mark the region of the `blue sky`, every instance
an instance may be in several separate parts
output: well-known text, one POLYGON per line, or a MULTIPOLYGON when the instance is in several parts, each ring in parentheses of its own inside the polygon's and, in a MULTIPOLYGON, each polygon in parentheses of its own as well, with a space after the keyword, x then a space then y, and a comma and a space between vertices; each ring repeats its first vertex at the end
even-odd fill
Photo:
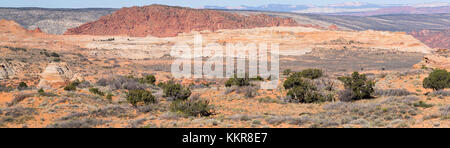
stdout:
POLYGON ((446 2, 450 3, 450 0, 0 0, 0 7, 33 7, 56 8, 117 8, 135 6, 139 6, 153 4, 163 4, 175 6, 185 6, 190 7, 199 8, 206 5, 223 6, 241 6, 239 5, 257 6, 269 4, 283 4, 306 5, 310 5, 321 6, 330 4, 359 1, 357 2, 365 2, 377 4, 412 4, 434 2, 446 2))

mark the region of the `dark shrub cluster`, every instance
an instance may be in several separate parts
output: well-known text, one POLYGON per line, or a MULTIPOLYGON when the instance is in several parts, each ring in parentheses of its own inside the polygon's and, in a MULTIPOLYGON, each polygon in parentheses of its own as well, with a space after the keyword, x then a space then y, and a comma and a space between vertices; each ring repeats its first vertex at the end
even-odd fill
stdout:
POLYGON ((342 98, 342 96, 341 95, 341 99, 346 100, 358 100, 363 99, 370 98, 374 92, 374 90, 373 86, 375 85, 375 82, 371 80, 368 79, 365 74, 359 74, 358 72, 354 72, 350 77, 346 76, 337 78, 344 83, 344 88, 353 92, 352 96, 347 94, 347 96, 351 96, 353 98, 342 98))
POLYGON ((102 96, 106 95, 104 93, 104 92, 101 91, 97 88, 90 88, 89 91, 90 92, 97 95, 102 96))
POLYGON ((191 94, 191 92, 189 88, 177 83, 171 80, 166 83, 160 83, 159 85, 163 90, 164 97, 167 97, 169 101, 170 100, 186 100, 191 94))
POLYGON ((173 112, 184 115, 185 116, 191 116, 195 117, 200 116, 209 116, 213 114, 212 109, 213 108, 209 105, 209 101, 202 99, 190 99, 186 100, 181 100, 173 101, 170 106, 170 110, 173 112))
POLYGON ((300 74, 302 77, 312 79, 316 79, 322 77, 323 75, 323 71, 319 69, 306 69, 301 72, 297 74, 300 74))
POLYGON ((142 78, 139 78, 139 82, 145 84, 149 84, 154 85, 156 81, 156 77, 153 75, 147 75, 142 78))
POLYGON ((64 88, 65 91, 76 91, 77 90, 77 86, 81 83, 80 82, 79 80, 76 80, 70 83, 66 86, 64 88))
POLYGON ((129 92, 127 92, 126 97, 127 102, 133 105, 134 106, 140 105, 140 103, 143 103, 144 105, 154 103, 158 102, 157 101, 155 97, 156 96, 153 96, 151 92, 146 90, 129 90, 129 92))
POLYGON ((283 75, 288 76, 292 73, 292 70, 291 69, 287 69, 283 71, 283 75))
POLYGON ((249 86, 250 84, 251 79, 246 76, 247 77, 242 78, 238 78, 237 73, 236 75, 235 73, 234 78, 231 78, 226 81, 225 84, 226 87, 237 86, 249 86))
POLYGON ((315 86, 310 82, 311 81, 302 77, 304 76, 300 74, 302 73, 294 73, 287 78, 283 84, 284 88, 288 90, 287 96, 289 97, 289 102, 302 103, 315 103, 327 101, 326 97, 325 97, 321 94, 319 92, 316 86, 315 86))
POLYGON ((28 88, 28 85, 24 82, 20 82, 17 88, 19 90, 24 90, 28 88))
POLYGON ((432 72, 431 72, 429 76, 423 80, 423 87, 426 88, 430 88, 434 90, 441 90, 446 88, 450 88, 450 72, 446 72, 448 71, 441 69, 437 69, 432 72))
POLYGON ((106 96, 106 99, 110 102, 112 102, 112 98, 114 95, 110 93, 109 92, 106 96))

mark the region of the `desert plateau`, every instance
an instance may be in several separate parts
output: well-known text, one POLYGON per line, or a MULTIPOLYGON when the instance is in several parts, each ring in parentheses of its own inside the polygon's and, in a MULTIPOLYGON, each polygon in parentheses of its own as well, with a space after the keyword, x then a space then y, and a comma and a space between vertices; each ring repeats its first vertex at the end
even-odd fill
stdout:
MULTIPOLYGON (((377 11, 327 14, 275 11, 256 9, 249 10, 209 8, 194 8, 155 4, 120 8, 61 9, 51 8, 0 8, 0 128, 7 128, 450 128, 450 13, 447 7, 439 7, 434 14, 429 8, 413 13, 394 14, 394 8, 382 8, 377 11), (263 47, 261 43, 279 47, 278 51, 266 53, 279 58, 268 60, 272 63, 278 62, 278 75, 263 76, 260 68, 258 77, 249 76, 246 70, 241 78, 234 67, 232 77, 187 77, 181 78, 174 76, 173 65, 181 57, 175 57, 173 47, 181 43, 192 49, 202 48, 203 52, 199 62, 205 70, 207 61, 215 57, 224 58, 222 67, 235 66, 234 60, 244 62, 244 67, 251 67, 251 50, 235 57, 224 54, 217 56, 218 51, 210 49, 207 45, 217 45, 226 50, 229 44, 256 45, 257 49, 263 47), (261 88, 267 82, 276 82, 276 87, 269 89, 261 88), (201 36, 201 44, 196 43, 201 36)), ((194 66, 194 60, 186 57, 181 60, 194 66)), ((400 9, 404 12, 413 8, 408 7, 400 9)))

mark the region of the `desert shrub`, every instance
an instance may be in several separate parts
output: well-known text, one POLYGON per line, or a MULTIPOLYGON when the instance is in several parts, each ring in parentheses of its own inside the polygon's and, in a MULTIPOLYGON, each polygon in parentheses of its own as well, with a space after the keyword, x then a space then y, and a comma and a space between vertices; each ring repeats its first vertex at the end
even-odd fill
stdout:
POLYGON ((412 93, 404 89, 390 89, 384 90, 380 89, 376 89, 374 93, 374 95, 379 96, 407 96, 412 94, 412 93))
POLYGON ((191 93, 190 89, 172 81, 170 81, 162 85, 163 89, 164 98, 165 97, 166 97, 170 100, 186 100, 191 94, 191 93))
POLYGON ((128 77, 123 76, 119 76, 112 79, 109 82, 108 80, 109 86, 110 88, 114 90, 123 89, 132 90, 136 90, 138 89, 143 90, 147 88, 145 85, 140 83, 139 80, 131 76, 126 76, 128 77))
POLYGON ((108 85, 108 80, 107 80, 103 78, 99 79, 96 83, 96 85, 103 86, 104 87, 108 85))
POLYGON ((104 96, 105 95, 104 92, 101 91, 97 88, 90 88, 89 91, 90 92, 97 95, 104 96))
POLYGON ((260 76, 255 77, 257 78, 250 78, 250 81, 264 81, 264 79, 260 76))
POLYGON ((108 106, 94 110, 88 112, 88 115, 91 117, 109 117, 113 116, 118 117, 126 117, 130 116, 129 111, 132 109, 127 106, 121 105, 108 105, 108 106))
POLYGON ((282 102, 276 99, 272 99, 271 97, 263 97, 265 98, 260 98, 259 97, 258 102, 263 103, 282 103, 282 102))
POLYGON ((335 89, 335 81, 331 79, 325 78, 319 78, 317 79, 316 79, 312 81, 314 85, 315 86, 316 86, 318 90, 325 91, 334 91, 335 89))
POLYGON ((14 88, 10 86, 7 87, 3 85, 0 85, 0 92, 9 92, 14 90, 14 88))
POLYGON ((299 86, 290 89, 287 94, 290 98, 291 103, 292 102, 299 103, 312 103, 325 102, 325 98, 313 88, 303 87, 299 86))
POLYGON ((303 103, 312 103, 323 102, 327 100, 318 92, 317 87, 312 84, 309 80, 304 79, 303 76, 299 73, 295 73, 291 75, 290 75, 285 81, 283 85, 288 91, 287 96, 289 97, 288 102, 303 103))
POLYGON ((365 74, 361 74, 361 75, 357 72, 355 72, 349 77, 346 76, 337 78, 344 83, 345 89, 352 90, 354 94, 354 98, 353 96, 352 100, 358 100, 368 98, 372 97, 371 96, 374 92, 373 86, 375 85, 375 82, 371 80, 368 79, 365 74))
POLYGON ((365 102, 339 102, 331 103, 327 104, 322 107, 324 111, 320 113, 312 115, 311 118, 313 118, 313 122, 321 127, 329 127, 330 125, 323 124, 329 120, 334 121, 342 125, 347 125, 351 124, 356 125, 360 125, 363 127, 385 127, 392 126, 391 123, 397 120, 406 120, 411 119, 414 115, 415 117, 420 110, 412 105, 412 104, 420 99, 415 96, 407 96, 405 97, 391 97, 384 100, 373 101, 365 102))
POLYGON ((76 80, 70 83, 66 86, 64 88, 65 91, 74 91, 78 88, 77 87, 80 83, 80 81, 78 80, 76 80))
POLYGON ((22 51, 26 52, 28 50, 25 48, 17 47, 3 46, 3 48, 6 48, 13 51, 22 51))
POLYGON ((431 93, 431 95, 438 96, 450 96, 450 91, 442 90, 437 90, 439 91, 435 91, 431 93))
POLYGON ((18 89, 20 90, 24 90, 28 88, 28 85, 24 82, 20 82, 17 88, 18 89))
POLYGON ((311 84, 305 80, 297 73, 291 75, 284 81, 283 85, 285 89, 290 89, 298 86, 305 87, 311 87, 311 84))
POLYGON ((6 104, 9 106, 13 106, 19 103, 27 98, 34 96, 34 94, 32 93, 20 93, 16 95, 15 95, 13 99, 10 103, 6 104))
POLYGON ((229 79, 225 82, 225 86, 228 87, 232 87, 230 86, 234 85, 235 80, 233 79, 235 78, 231 78, 229 79))
POLYGON ((129 90, 129 92, 127 92, 126 97, 127 102, 133 105, 133 106, 137 106, 139 102, 140 103, 147 104, 153 103, 155 103, 157 102, 156 98, 154 97, 150 91, 142 90, 129 90))
POLYGON ((140 78, 139 81, 141 83, 145 84, 149 84, 154 85, 156 81, 156 77, 153 75, 148 75, 144 76, 144 78, 140 78))
POLYGON ((430 73, 428 77, 423 80, 423 87, 426 88, 430 88, 434 90, 440 90, 446 88, 450 88, 450 72, 448 72, 445 70, 441 69, 437 69, 430 73))
POLYGON ((56 122, 45 127, 48 128, 93 128, 99 125, 100 125, 110 122, 108 121, 107 121, 99 119, 95 119, 87 118, 89 119, 74 120, 66 121, 56 122))
POLYGON ((60 57, 60 55, 54 52, 53 52, 49 55, 52 57, 60 57))
POLYGON ((174 112, 178 114, 181 114, 185 116, 195 116, 193 117, 202 116, 209 116, 213 114, 212 109, 213 108, 209 105, 209 101, 201 99, 194 100, 190 99, 186 100, 181 100, 173 101, 170 106, 170 111, 174 112))
POLYGON ((450 105, 447 105, 442 107, 438 110, 440 111, 441 117, 443 120, 450 119, 450 105))
POLYGON ((42 88, 38 90, 39 97, 40 96, 50 97, 59 96, 53 93, 47 92, 45 92, 42 88))
POLYGON ((237 86, 249 86, 250 84, 250 79, 248 78, 232 78, 228 79, 225 83, 225 86, 228 87, 230 87, 234 85, 237 86))
POLYGON ((432 104, 428 104, 422 101, 420 101, 418 102, 413 104, 414 107, 418 107, 427 108, 433 107, 433 105, 432 104))
MULTIPOLYGON (((160 107, 160 105, 156 104, 149 104, 147 105, 139 106, 135 109, 138 109, 136 110, 143 113, 147 113, 153 111, 162 109, 160 107)), ((165 108, 164 109, 165 111, 165 108)))
POLYGON ((274 125, 277 125, 283 123, 287 123, 295 125, 301 125, 311 121, 311 119, 307 116, 296 117, 286 116, 271 116, 265 119, 267 123, 274 125))
POLYGON ((226 88, 224 92, 225 95, 227 95, 231 93, 236 91, 236 88, 234 87, 228 87, 230 88, 226 88))
POLYGON ((299 73, 302 77, 311 79, 315 79, 319 78, 323 76, 323 71, 319 69, 307 69, 303 70, 303 71, 299 73))
POLYGON ((244 94, 244 96, 248 98, 252 98, 256 96, 257 94, 258 88, 250 86, 242 86, 244 87, 235 88, 234 92, 235 90, 237 94, 244 94))
POLYGON ((79 88, 86 88, 91 87, 91 86, 90 82, 86 81, 84 81, 80 82, 77 86, 79 88))
POLYGON ((136 81, 131 81, 127 82, 123 84, 122 83, 122 88, 128 90, 144 90, 145 88, 145 86, 144 86, 140 83, 136 81))
POLYGON ((33 118, 31 117, 36 114, 38 114, 37 113, 36 109, 27 107, 18 106, 16 107, 10 107, 6 108, 1 111, 2 113, 0 117, 0 124, 3 122, 18 123, 22 123, 33 118))
POLYGON ((283 71, 283 75, 288 76, 292 73, 292 70, 291 69, 287 69, 283 71))
POLYGON ((66 91, 75 91, 76 90, 76 86, 70 84, 64 87, 65 92, 66 91))
POLYGON ((38 91, 39 94, 44 94, 45 92, 41 87, 38 91))
POLYGON ((112 98, 114 95, 110 93, 109 92, 106 96, 106 99, 110 102, 112 102, 112 98))
POLYGON ((352 101, 355 97, 355 95, 353 91, 348 89, 343 90, 339 91, 338 96, 339 96, 339 100, 343 102, 348 102, 352 101))
POLYGON ((59 58, 54 58, 53 61, 56 62, 61 62, 61 59, 59 58))

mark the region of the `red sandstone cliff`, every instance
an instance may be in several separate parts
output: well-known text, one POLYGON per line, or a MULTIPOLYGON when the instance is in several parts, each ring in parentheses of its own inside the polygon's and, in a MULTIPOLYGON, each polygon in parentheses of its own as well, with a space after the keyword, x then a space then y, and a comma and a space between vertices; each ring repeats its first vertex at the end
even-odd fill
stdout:
POLYGON ((125 35, 137 37, 144 37, 149 35, 159 37, 173 37, 180 33, 185 33, 193 31, 199 31, 206 30, 215 31, 221 29, 236 29, 262 27, 281 26, 296 26, 297 24, 293 19, 273 17, 266 15, 257 15, 245 16, 232 13, 211 10, 186 8, 182 7, 175 7, 159 5, 151 5, 149 6, 139 7, 123 8, 113 13, 113 14, 101 17, 98 21, 87 23, 78 27, 70 29, 64 34, 69 35, 77 34, 90 35, 125 35))

